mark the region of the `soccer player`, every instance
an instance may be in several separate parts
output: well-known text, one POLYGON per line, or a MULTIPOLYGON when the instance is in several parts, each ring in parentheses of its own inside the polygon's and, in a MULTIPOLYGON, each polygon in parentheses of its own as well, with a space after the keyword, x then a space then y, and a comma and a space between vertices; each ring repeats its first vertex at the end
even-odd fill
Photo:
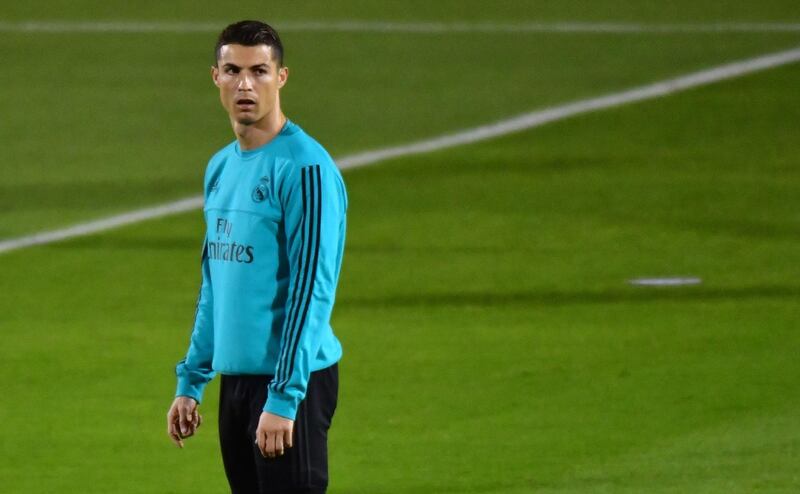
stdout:
POLYGON ((283 45, 273 27, 258 21, 240 21, 225 28, 217 40, 212 77, 231 122, 236 139, 213 156, 207 166, 204 183, 206 233, 201 258, 202 279, 188 352, 176 366, 177 392, 167 416, 169 437, 182 448, 184 439, 194 434, 202 421, 198 408, 205 386, 215 375, 220 373, 219 434, 224 470, 233 493, 325 493, 328 484, 327 436, 338 397, 338 363, 343 351, 329 323, 342 260, 345 236, 347 197, 343 179, 327 151, 281 112, 280 90, 286 84, 289 71, 283 62, 283 45))

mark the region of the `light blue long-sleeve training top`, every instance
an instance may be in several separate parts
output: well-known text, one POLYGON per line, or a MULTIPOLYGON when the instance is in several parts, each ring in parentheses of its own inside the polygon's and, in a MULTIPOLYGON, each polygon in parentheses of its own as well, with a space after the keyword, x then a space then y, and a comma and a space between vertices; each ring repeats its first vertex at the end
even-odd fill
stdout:
POLYGON ((344 182, 333 160, 322 146, 289 119, 279 134, 268 143, 256 149, 243 151, 236 140, 215 154, 208 163, 204 183, 206 235, 202 253, 202 279, 188 353, 176 366, 177 396, 189 396, 200 402, 205 386, 217 374, 258 374, 274 376, 268 386, 268 397, 262 410, 294 420, 300 401, 304 398, 310 373, 333 365, 341 358, 342 348, 329 323, 342 260, 345 239, 347 198, 344 182))

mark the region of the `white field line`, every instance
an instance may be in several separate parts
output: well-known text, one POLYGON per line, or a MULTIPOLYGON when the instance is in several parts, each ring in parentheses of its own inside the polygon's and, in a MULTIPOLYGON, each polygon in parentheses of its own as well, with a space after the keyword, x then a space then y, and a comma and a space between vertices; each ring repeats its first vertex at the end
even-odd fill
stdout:
POLYGON ((672 286, 695 285, 702 283, 702 279, 698 277, 666 277, 664 278, 637 278, 628 280, 628 283, 632 285, 645 286, 672 286))
MULTIPOLYGON (((800 61, 800 47, 731 63, 622 91, 538 110, 493 123, 403 145, 368 151, 336 159, 340 169, 349 169, 374 164, 388 159, 430 152, 480 141, 532 128, 580 114, 619 106, 630 103, 653 99, 689 89, 800 61)), ((204 202, 201 195, 153 207, 138 210, 57 230, 38 233, 32 235, 0 241, 0 253, 31 246, 46 244, 70 238, 87 235, 138 222, 172 215, 200 208, 204 202)))
MULTIPOLYGON (((749 22, 674 23, 572 22, 534 22, 518 23, 496 22, 403 22, 355 20, 321 21, 276 21, 275 26, 282 32, 346 32, 435 34, 454 33, 573 33, 620 34, 670 34, 693 33, 800 33, 800 23, 749 22)), ((113 21, 41 21, 37 20, 17 21, 0 21, 0 32, 39 33, 169 33, 177 34, 196 33, 218 33, 228 23, 222 22, 113 21)))

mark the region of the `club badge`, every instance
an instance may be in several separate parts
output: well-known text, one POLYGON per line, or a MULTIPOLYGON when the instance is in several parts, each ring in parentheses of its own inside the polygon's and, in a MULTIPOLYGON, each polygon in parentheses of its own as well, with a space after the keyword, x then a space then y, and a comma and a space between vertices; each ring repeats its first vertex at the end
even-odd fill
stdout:
POLYGON ((259 183, 254 189, 251 196, 254 202, 262 202, 269 197, 269 184, 270 180, 269 177, 262 177, 259 182, 259 183))

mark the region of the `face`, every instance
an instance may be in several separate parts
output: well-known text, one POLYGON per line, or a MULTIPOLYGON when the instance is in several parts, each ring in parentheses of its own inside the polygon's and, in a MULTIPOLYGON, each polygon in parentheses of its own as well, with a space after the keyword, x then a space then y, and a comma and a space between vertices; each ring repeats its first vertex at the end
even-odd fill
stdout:
POLYGON ((234 122, 244 125, 253 125, 274 111, 279 109, 279 91, 287 80, 289 70, 285 67, 278 67, 277 62, 272 55, 272 48, 266 45, 246 46, 235 44, 228 44, 221 47, 217 65, 212 67, 212 77, 215 84, 219 89, 222 104, 234 122))

